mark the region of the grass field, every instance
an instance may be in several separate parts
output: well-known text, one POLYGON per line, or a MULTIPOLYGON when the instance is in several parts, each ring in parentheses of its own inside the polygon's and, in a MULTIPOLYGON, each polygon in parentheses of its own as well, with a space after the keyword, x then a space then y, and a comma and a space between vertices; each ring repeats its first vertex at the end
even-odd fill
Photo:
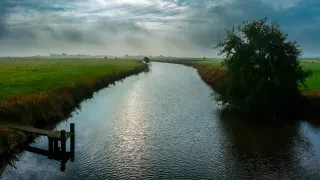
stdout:
POLYGON ((13 97, 37 93, 59 88, 70 85, 76 82, 82 82, 94 79, 100 76, 104 76, 118 72, 131 70, 142 64, 136 61, 110 60, 99 60, 95 59, 85 60, 70 60, 62 59, 60 60, 0 60, 0 102, 9 97, 13 97))
POLYGON ((312 90, 313 89, 320 89, 320 61, 313 61, 313 63, 308 61, 304 62, 304 60, 302 63, 303 67, 305 70, 310 69, 313 73, 312 77, 307 78, 307 82, 308 88, 312 90))
POLYGON ((197 60, 199 61, 195 60, 190 60, 192 61, 182 61, 180 62, 184 62, 188 64, 196 64, 210 66, 220 67, 221 63, 221 60, 205 60, 207 61, 199 60, 201 61, 197 60))
POLYGON ((53 60, 6 60, 0 59, 0 155, 0 159, 7 157, 6 153, 12 153, 16 148, 34 138, 29 134, 13 130, 4 126, 7 124, 21 124, 41 128, 54 125, 69 117, 72 111, 79 106, 82 101, 92 97, 93 93, 115 82, 148 69, 148 65, 142 63, 137 61, 87 59, 87 60, 74 60, 69 59, 53 60))
MULTIPOLYGON (((309 89, 312 90, 320 89, 320 60, 310 60, 304 59, 306 60, 302 60, 301 63, 303 67, 304 70, 306 70, 310 69, 313 73, 312 77, 307 78, 307 80, 306 81, 309 89)), ((187 61, 180 61, 181 63, 188 64, 192 65, 193 64, 205 65, 206 66, 220 67, 221 63, 221 60, 212 60, 208 61, 198 60, 191 60, 187 61)), ((222 68, 224 68, 223 66, 222 68)))

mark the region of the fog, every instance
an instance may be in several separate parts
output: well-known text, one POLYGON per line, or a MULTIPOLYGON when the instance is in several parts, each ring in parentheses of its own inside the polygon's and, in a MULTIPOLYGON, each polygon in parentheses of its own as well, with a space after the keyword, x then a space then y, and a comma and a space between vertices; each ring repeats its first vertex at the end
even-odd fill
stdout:
POLYGON ((70 54, 102 54, 120 56, 127 54, 136 55, 140 54, 191 57, 217 57, 217 50, 213 48, 218 40, 222 40, 225 29, 240 24, 244 20, 249 20, 266 17, 280 24, 289 34, 290 40, 297 40, 304 50, 304 56, 319 56, 318 50, 320 46, 319 40, 320 18, 316 5, 320 6, 320 2, 313 0, 304 1, 298 0, 271 1, 261 0, 211 0, 201 0, 197 1, 185 0, 62 0, 50 1, 28 0, 1 0, 0 9, 0 56, 24 56, 40 54, 41 55, 64 52, 70 54))

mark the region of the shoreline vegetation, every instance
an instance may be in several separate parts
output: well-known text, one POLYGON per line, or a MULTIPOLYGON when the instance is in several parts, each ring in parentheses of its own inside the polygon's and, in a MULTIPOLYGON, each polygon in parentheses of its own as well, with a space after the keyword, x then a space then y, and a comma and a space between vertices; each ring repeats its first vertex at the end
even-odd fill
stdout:
MULTIPOLYGON (((10 155, 19 152, 20 147, 33 141, 35 136, 7 128, 2 125, 16 123, 41 128, 47 128, 52 129, 54 125, 69 117, 72 111, 78 108, 81 102, 92 97, 94 93, 112 84, 129 76, 138 74, 149 70, 148 65, 140 61, 108 60, 68 60, 63 59, 59 60, 1 60, 0 75, 0 83, 1 87, 0 94, 0 157, 1 161, 5 161, 10 159, 10 155)), ((6 164, 6 162, 0 162, 0 171, 6 164)))
MULTIPOLYGON (((316 122, 318 117, 316 113, 320 111, 320 61, 314 60, 301 60, 302 66, 306 69, 310 69, 314 73, 311 77, 306 80, 307 81, 308 89, 304 88, 300 88, 301 97, 301 101, 296 104, 298 109, 292 109, 294 116, 298 115, 297 119, 298 118, 302 120, 307 120, 310 122, 316 122), (301 112, 296 112, 298 110, 301 112)), ((168 63, 179 64, 195 68, 198 72, 203 81, 209 85, 217 93, 219 93, 219 89, 222 85, 224 81, 226 75, 227 69, 221 65, 222 60, 216 60, 218 59, 210 60, 158 60, 154 59, 151 61, 155 62, 168 63)))

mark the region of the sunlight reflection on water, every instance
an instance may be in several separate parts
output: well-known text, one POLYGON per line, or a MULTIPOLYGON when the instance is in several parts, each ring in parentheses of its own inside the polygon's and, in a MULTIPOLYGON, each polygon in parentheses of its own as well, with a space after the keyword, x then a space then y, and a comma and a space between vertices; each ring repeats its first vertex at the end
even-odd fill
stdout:
MULTIPOLYGON (((130 77, 95 94, 93 99, 83 102, 81 110, 66 121, 58 125, 57 129, 68 129, 71 122, 76 123, 76 149, 74 162, 67 162, 66 172, 59 172, 59 163, 49 160, 45 157, 26 152, 19 156, 19 161, 15 162, 15 168, 8 166, 3 174, 2 179, 146 179, 288 179, 320 179, 320 133, 319 126, 309 124, 305 122, 282 125, 275 127, 252 123, 246 120, 220 114, 219 107, 211 96, 212 91, 200 78, 195 69, 178 65, 169 64, 153 63, 150 72, 130 77)), ((34 146, 41 148, 47 148, 47 138, 38 138, 34 146)))

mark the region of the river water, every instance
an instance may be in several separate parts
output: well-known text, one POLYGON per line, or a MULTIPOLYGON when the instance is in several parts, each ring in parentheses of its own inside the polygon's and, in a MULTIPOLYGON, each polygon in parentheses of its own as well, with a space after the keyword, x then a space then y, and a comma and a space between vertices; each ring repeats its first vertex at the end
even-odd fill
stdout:
MULTIPOLYGON (((157 63, 152 63, 150 72, 130 77, 96 93, 93 98, 82 103, 81 109, 74 112, 72 117, 58 125, 56 129, 68 129, 71 122, 75 123, 76 133, 75 161, 67 161, 65 170, 60 172, 60 162, 48 159, 48 157, 28 152, 24 152, 19 155, 13 166, 7 166, 2 175, 2 179, 104 179, 320 179, 320 127, 303 122, 278 126, 260 125, 251 123, 245 120, 222 116, 219 111, 221 108, 212 97, 213 92, 201 79, 195 69, 181 65, 157 63)), ((47 150, 48 142, 47 137, 39 137, 32 146, 47 150)))

